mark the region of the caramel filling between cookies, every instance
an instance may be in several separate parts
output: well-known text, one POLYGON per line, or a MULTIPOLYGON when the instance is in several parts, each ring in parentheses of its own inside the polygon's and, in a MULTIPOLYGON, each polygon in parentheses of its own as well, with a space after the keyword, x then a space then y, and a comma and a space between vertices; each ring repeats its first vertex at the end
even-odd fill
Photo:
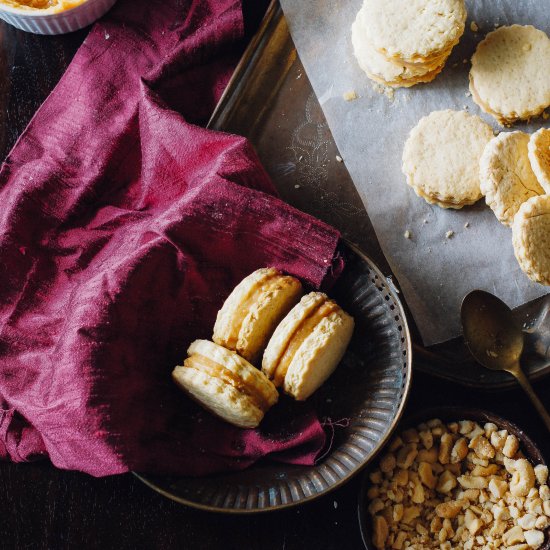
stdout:
POLYGON ((199 354, 195 354, 184 360, 184 366, 199 371, 230 385, 242 394, 246 395, 255 406, 265 413, 270 407, 269 402, 260 390, 252 384, 248 384, 242 380, 239 376, 208 357, 199 354))
POLYGON ((273 376, 273 384, 278 387, 282 385, 290 365, 294 357, 306 339, 323 319, 335 312, 340 310, 339 306, 334 302, 330 301, 326 301, 311 312, 309 316, 302 321, 288 340, 287 345, 279 360, 273 376))
POLYGON ((232 324, 232 329, 227 339, 227 346, 231 349, 236 349, 237 344, 240 332, 245 319, 250 309, 259 299, 262 294, 275 290, 285 277, 278 273, 273 273, 268 275, 258 283, 245 300, 239 307, 232 324))

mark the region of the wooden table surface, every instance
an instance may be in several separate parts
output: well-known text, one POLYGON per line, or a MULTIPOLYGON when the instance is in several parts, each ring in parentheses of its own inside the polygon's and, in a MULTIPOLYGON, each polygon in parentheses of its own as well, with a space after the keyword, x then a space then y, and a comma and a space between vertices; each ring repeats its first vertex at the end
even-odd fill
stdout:
MULTIPOLYGON (((296 509, 255 516, 230 516, 196 511, 165 499, 144 486, 130 474, 100 479, 74 472, 59 471, 45 461, 28 464, 0 463, 0 550, 89 548, 114 549, 258 549, 362 549, 357 518, 357 498, 360 476, 342 488, 314 502, 296 509)), ((87 30, 60 37, 41 37, 22 33, 0 22, 0 158, 4 158, 38 107, 55 85, 86 35, 87 30)), ((406 414, 423 407, 453 404, 478 406, 502 415, 521 426, 538 442, 546 456, 550 458, 550 436, 520 389, 496 393, 475 391, 415 373, 412 392, 406 414)), ((248 38, 255 27, 267 1, 250 1, 245 3, 248 38)), ((535 384, 535 388, 545 403, 550 407, 550 377, 535 384)))

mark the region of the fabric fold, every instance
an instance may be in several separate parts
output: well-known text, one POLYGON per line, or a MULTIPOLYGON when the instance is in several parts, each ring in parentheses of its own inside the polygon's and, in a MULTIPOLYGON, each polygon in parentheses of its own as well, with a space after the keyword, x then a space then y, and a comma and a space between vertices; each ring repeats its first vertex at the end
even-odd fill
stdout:
POLYGON ((281 202, 249 142, 242 137, 206 130, 192 123, 202 120, 220 96, 235 59, 233 47, 243 32, 240 1, 121 0, 111 14, 93 28, 59 84, 32 120, 0 171, 0 266, 0 403, 3 409, 0 426, 0 455, 21 462, 45 454, 60 468, 80 470, 98 476, 120 473, 130 470, 197 475, 242 468, 267 455, 300 464, 311 464, 324 443, 324 433, 313 411, 304 406, 291 419, 274 410, 264 429, 240 431, 214 418, 186 398, 171 382, 170 371, 184 358, 187 345, 196 338, 210 338, 216 313, 235 284, 252 270, 271 265, 295 275, 317 289, 341 267, 334 256, 340 235, 335 229, 281 202))

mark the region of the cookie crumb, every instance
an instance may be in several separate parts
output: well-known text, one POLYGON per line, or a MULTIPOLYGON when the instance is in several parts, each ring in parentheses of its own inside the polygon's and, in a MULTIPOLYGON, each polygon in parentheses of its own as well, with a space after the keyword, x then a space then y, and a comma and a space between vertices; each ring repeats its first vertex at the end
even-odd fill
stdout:
POLYGON ((467 97, 471 97, 471 92, 467 91, 466 93, 465 91, 465 96, 467 97))
POLYGON ((473 33, 474 31, 474 33, 479 31, 479 28, 476 22, 474 21, 472 21, 470 25, 470 28, 473 33))
POLYGON ((412 234, 410 230, 407 230, 404 232, 404 236, 406 239, 410 239, 412 236, 412 234))
POLYGON ((336 156, 336 161, 340 163, 344 162, 343 161, 343 158, 341 156, 337 155, 336 156))
POLYGON ((499 23, 494 23, 494 27, 496 28, 499 27, 499 23))
POLYGON ((470 223, 468 222, 467 221, 464 225, 465 228, 469 228, 470 227, 470 223))
POLYGON ((544 120, 548 120, 550 118, 550 114, 545 111, 542 113, 542 117, 544 120))
MULTIPOLYGON (((395 99, 394 98, 394 92, 393 88, 374 82, 371 82, 371 86, 373 90, 382 95, 384 95, 390 99, 391 100, 395 99)), ((381 111, 376 111, 379 112, 381 111)))
POLYGON ((465 64, 469 63, 468 62, 468 59, 464 58, 466 59, 463 59, 462 63, 465 64))
POLYGON ((357 94, 356 94, 355 90, 352 90, 345 92, 343 95, 344 100, 348 101, 352 101, 358 98, 357 94))
POLYGON ((450 230, 445 233, 446 240, 447 239, 451 239, 454 235, 454 231, 450 230))
POLYGON ((294 187, 296 188, 294 189, 299 189, 301 186, 298 184, 297 183, 294 187))
POLYGON ((452 66, 454 68, 458 67, 459 63, 457 62, 455 63, 453 63, 452 66))
POLYGON ((523 51, 527 52, 531 50, 532 47, 531 44, 527 43, 522 46, 523 51))

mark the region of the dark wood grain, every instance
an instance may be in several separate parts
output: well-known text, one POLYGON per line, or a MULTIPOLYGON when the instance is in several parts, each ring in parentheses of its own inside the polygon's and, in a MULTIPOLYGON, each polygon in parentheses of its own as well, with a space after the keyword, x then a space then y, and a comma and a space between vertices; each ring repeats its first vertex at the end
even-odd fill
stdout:
MULTIPOLYGON (((343 488, 317 501, 298 509, 250 517, 224 516, 195 511, 167 500, 145 487, 130 474, 111 478, 95 479, 79 473, 59 471, 46 461, 30 464, 0 463, 0 550, 35 549, 39 550, 76 549, 246 549, 257 550, 284 549, 357 549, 362 547, 356 513, 359 478, 343 488)), ((38 37, 17 31, 2 23, 0 29, 0 154, 3 159, 39 106, 56 84, 86 34, 86 30, 61 37, 38 37)), ((459 404, 486 408, 504 416, 520 425, 538 442, 546 456, 550 456, 550 439, 541 422, 520 390, 491 394, 463 389, 452 384, 416 375, 408 410, 412 411, 428 406, 459 404)), ((267 2, 251 1, 246 3, 248 37, 252 32, 267 2)), ((535 388, 546 403, 550 403, 550 379, 535 384, 535 388)))

